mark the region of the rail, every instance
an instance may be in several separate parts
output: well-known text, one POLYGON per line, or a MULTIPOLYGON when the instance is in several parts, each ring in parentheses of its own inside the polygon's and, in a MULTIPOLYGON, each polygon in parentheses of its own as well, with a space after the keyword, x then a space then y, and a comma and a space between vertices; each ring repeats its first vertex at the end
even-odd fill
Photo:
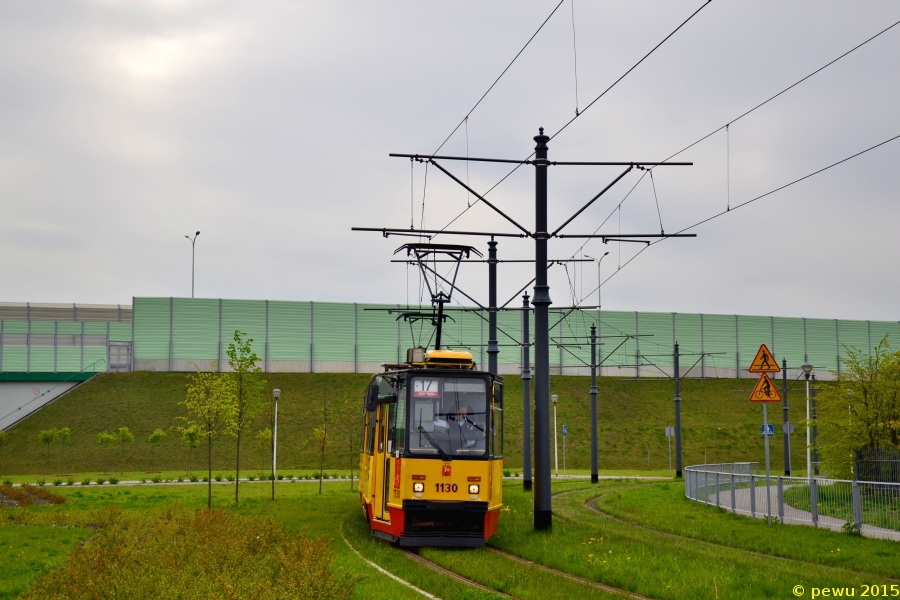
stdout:
POLYGON ((839 531, 859 533, 865 536, 900 541, 900 483, 892 483, 844 480, 816 476, 811 478, 778 476, 759 475, 759 463, 724 463, 686 466, 684 476, 685 494, 688 499, 750 517, 788 524, 799 524, 839 531))

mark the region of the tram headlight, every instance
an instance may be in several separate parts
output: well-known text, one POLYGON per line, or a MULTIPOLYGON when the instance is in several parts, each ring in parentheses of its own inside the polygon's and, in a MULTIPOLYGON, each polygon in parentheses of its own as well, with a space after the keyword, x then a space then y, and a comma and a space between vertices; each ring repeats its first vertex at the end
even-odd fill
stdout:
POLYGON ((415 493, 419 493, 424 492, 424 483, 418 482, 413 484, 413 490, 415 493))
POLYGON ((469 486, 469 494, 473 495, 477 495, 478 494, 480 490, 480 486, 477 484, 472 484, 470 485, 469 486))

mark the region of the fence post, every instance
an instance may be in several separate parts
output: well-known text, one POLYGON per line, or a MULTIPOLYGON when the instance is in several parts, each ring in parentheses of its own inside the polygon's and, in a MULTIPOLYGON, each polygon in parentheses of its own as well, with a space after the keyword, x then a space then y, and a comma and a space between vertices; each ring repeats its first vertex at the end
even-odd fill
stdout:
POLYGON ((715 478, 716 494, 716 506, 720 508, 720 494, 719 477, 719 473, 717 469, 715 478))
POLYGON ((731 491, 730 489, 731 505, 733 514, 736 513, 736 509, 735 486, 735 474, 732 472, 730 475, 731 491))
POLYGON ((703 500, 705 504, 709 504, 708 498, 709 494, 708 491, 709 485, 708 478, 709 472, 704 468, 704 498, 703 500))
POLYGON ((852 485, 853 521, 861 533, 862 519, 861 491, 858 482, 854 481, 852 485))
POLYGON ((784 505, 783 484, 783 480, 780 475, 777 479, 777 490, 778 516, 779 520, 783 525, 784 521, 784 505))
POLYGON ((750 473, 750 503, 751 517, 755 518, 756 507, 755 484, 754 475, 750 473))
POLYGON ((818 503, 817 482, 815 478, 811 478, 809 486, 810 498, 810 505, 813 525, 818 528, 818 503))

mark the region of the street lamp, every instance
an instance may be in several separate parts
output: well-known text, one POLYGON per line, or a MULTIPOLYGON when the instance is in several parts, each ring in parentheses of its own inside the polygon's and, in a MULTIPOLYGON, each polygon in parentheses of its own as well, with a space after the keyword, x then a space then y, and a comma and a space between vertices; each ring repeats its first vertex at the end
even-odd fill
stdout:
POLYGON ((277 447, 277 425, 278 403, 278 399, 281 394, 281 390, 276 388, 272 392, 274 403, 273 419, 272 446, 272 499, 274 502, 275 496, 276 465, 277 447))
POLYGON ((801 365, 806 381, 806 433, 807 449, 806 453, 807 457, 807 473, 808 479, 812 477, 811 458, 811 439, 810 416, 810 390, 809 383, 811 374, 813 370, 813 364, 806 362, 801 365))
POLYGON ((200 235, 200 231, 197 231, 192 239, 189 235, 185 235, 185 238, 191 241, 192 245, 192 293, 191 297, 194 298, 194 266, 195 246, 196 238, 200 235))
POLYGON ((558 395, 554 394, 551 397, 551 401, 553 405, 554 415, 554 447, 555 469, 556 476, 558 477, 558 449, 557 426, 557 411, 558 395))

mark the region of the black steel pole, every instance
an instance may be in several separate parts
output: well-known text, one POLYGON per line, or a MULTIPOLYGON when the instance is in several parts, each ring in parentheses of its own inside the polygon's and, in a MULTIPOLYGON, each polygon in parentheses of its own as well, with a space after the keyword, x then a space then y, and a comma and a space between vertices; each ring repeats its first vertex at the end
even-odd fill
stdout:
POLYGON ((442 340, 443 310, 443 301, 438 300, 438 313, 436 329, 436 336, 435 349, 440 351, 442 340))
POLYGON ((787 364, 785 358, 782 362, 783 386, 783 414, 784 434, 783 438, 784 450, 784 472, 785 476, 791 476, 791 460, 790 437, 787 428, 789 421, 788 394, 787 371, 787 364))
POLYGON ((489 327, 487 348, 488 360, 488 371, 497 376, 499 347, 497 337, 497 243, 492 236, 488 244, 489 248, 488 255, 489 281, 488 323, 489 327))
POLYGON ((814 473, 819 476, 819 457, 816 442, 817 444, 817 414, 816 391, 815 382, 816 384, 816 377, 814 373, 812 376, 811 401, 812 438, 812 447, 813 457, 814 473))
POLYGON ((598 433, 597 410, 597 383, 596 379, 597 375, 596 352, 596 325, 591 325, 591 385, 590 389, 591 401, 591 483, 598 483, 599 479, 598 474, 598 433))
POLYGON ((674 345, 674 367, 675 395, 674 399, 675 405, 675 430, 676 452, 676 478, 682 478, 682 446, 681 423, 681 410, 680 406, 681 402, 680 387, 679 356, 679 345, 676 341, 674 345))
POLYGON ((541 127, 538 135, 533 138, 536 143, 534 164, 535 169, 535 283, 533 300, 535 325, 534 424, 535 467, 534 526, 537 531, 552 528, 552 510, 550 468, 550 430, 549 407, 550 394, 549 367, 549 306, 551 302, 547 277, 547 168, 548 138, 541 127))
POLYGON ((522 328, 522 369, 523 391, 523 489, 529 492, 532 488, 532 468, 531 419, 532 407, 530 385, 532 376, 530 367, 529 296, 527 292, 523 295, 522 328))

